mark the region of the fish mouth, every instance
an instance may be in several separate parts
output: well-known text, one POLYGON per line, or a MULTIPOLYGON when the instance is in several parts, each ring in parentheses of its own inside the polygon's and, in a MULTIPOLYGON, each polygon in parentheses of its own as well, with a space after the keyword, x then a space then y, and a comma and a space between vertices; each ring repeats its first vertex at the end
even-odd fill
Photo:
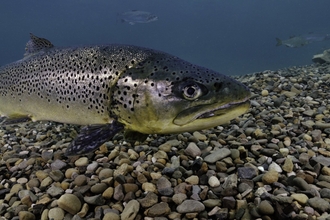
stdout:
POLYGON ((219 106, 219 103, 203 105, 196 106, 185 110, 179 113, 175 119, 174 119, 173 123, 177 125, 182 126, 192 123, 200 124, 201 127, 206 127, 200 129, 204 129, 216 126, 227 122, 235 118, 244 113, 248 110, 250 106, 250 102, 249 97, 245 98, 245 99, 238 101, 228 103, 219 106))

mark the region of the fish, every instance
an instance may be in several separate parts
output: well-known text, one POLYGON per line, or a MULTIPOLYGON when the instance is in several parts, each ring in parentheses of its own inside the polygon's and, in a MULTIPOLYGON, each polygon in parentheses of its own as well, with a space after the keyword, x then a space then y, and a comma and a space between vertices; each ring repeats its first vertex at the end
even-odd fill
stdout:
POLYGON ((328 40, 330 39, 330 34, 315 33, 311 32, 310 33, 301 35, 299 36, 293 36, 288 39, 284 40, 280 40, 279 38, 276 38, 277 43, 276 46, 285 45, 288 47, 296 48, 297 47, 301 47, 314 42, 318 42, 328 40))
POLYGON ((249 110, 251 91, 243 84, 230 77, 200 66, 195 65, 167 53, 147 48, 130 45, 112 44, 72 47, 55 47, 49 40, 30 34, 23 59, 6 65, 0 68, 0 113, 5 119, 2 125, 32 121, 52 121, 70 124, 83 125, 77 137, 69 145, 65 152, 66 156, 86 154, 92 152, 106 142, 111 140, 117 133, 123 132, 126 139, 134 138, 144 140, 150 134, 172 134, 207 129, 226 123, 249 110))
POLYGON ((159 20, 157 16, 150 13, 150 12, 135 10, 131 10, 118 15, 118 16, 122 22, 126 22, 130 24, 130 25, 134 25, 136 23, 147 23, 159 20))
POLYGON ((284 45, 288 47, 295 48, 304 46, 310 43, 309 42, 309 41, 304 38, 300 36, 296 36, 285 40, 282 40, 278 38, 276 38, 277 43, 276 46, 279 46, 284 45))

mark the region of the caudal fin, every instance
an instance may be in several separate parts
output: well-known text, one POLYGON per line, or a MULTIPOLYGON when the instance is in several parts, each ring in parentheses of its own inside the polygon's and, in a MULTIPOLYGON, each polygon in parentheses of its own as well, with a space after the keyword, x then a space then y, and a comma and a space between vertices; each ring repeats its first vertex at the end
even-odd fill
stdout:
POLYGON ((282 40, 281 40, 278 38, 276 38, 277 43, 276 46, 281 46, 282 44, 282 40))

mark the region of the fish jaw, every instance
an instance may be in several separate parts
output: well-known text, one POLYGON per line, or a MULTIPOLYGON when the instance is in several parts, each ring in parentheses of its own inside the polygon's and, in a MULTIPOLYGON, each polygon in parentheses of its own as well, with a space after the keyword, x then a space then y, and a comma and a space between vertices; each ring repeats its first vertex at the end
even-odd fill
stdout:
POLYGON ((189 128, 190 126, 192 130, 196 127, 202 128, 203 127, 208 127, 212 126, 213 127, 222 124, 226 123, 232 119, 237 117, 245 113, 249 109, 250 105, 250 101, 247 97, 246 99, 241 101, 228 103, 224 105, 218 105, 217 103, 212 105, 207 105, 197 106, 180 112, 174 120, 173 123, 179 126, 183 126, 190 123, 189 128))

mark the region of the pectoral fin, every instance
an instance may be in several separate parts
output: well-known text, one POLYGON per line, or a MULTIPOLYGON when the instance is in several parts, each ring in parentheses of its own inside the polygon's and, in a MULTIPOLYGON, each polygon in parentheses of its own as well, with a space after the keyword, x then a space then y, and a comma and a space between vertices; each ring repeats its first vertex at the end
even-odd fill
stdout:
POLYGON ((114 121, 114 122, 110 124, 96 125, 92 125, 83 127, 80 132, 76 138, 69 146, 65 154, 67 156, 77 155, 81 154, 85 154, 91 152, 95 150, 99 147, 105 142, 111 140, 116 134, 124 129, 124 125, 116 121, 114 121))

